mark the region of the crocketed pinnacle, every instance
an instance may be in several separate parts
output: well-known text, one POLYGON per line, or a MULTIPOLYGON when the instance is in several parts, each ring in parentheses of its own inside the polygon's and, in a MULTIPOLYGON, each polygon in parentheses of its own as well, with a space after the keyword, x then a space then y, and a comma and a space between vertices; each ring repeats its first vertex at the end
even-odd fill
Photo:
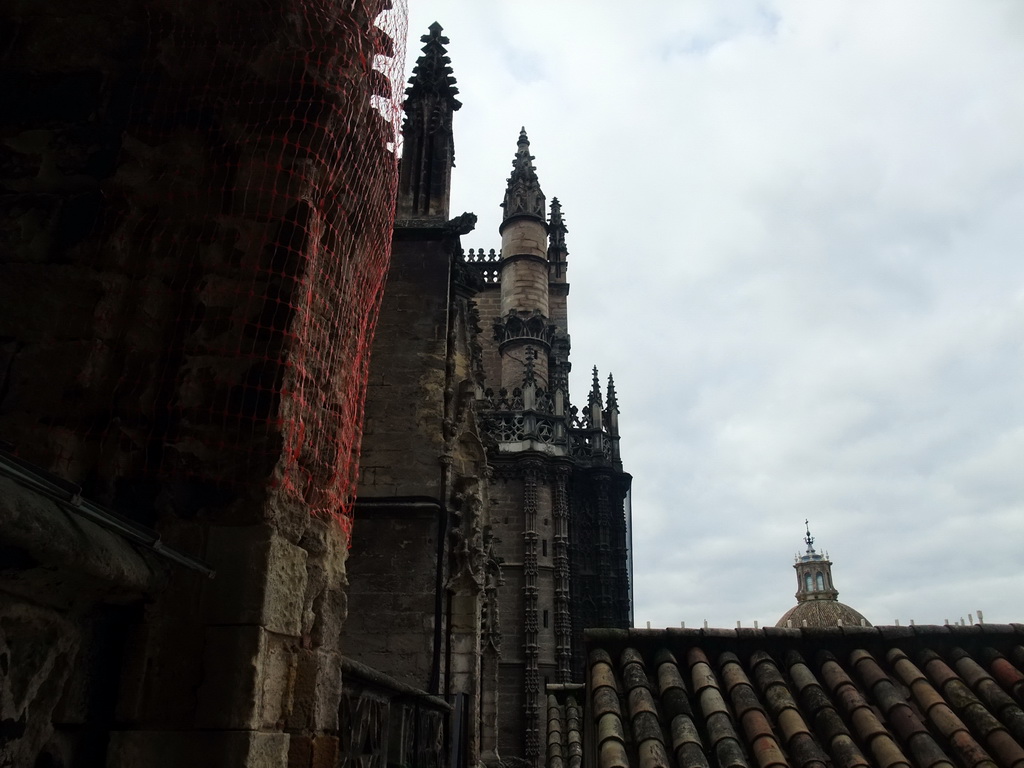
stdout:
POLYGON ((560 202, 557 197, 553 197, 550 205, 549 226, 549 247, 565 250, 565 235, 568 231, 564 223, 560 202))
POLYGON ((449 43, 449 39, 443 35, 441 25, 435 21, 429 28, 429 33, 420 38, 423 43, 422 54, 417 61, 405 92, 407 97, 407 111, 410 104, 429 96, 439 96, 446 100, 452 110, 458 110, 462 105, 454 96, 459 92, 455 85, 456 81, 453 75, 445 45, 449 43))
POLYGON ((537 358, 537 352, 535 348, 531 346, 526 349, 524 376, 524 385, 534 385, 537 383, 535 362, 537 358))
POLYGON ((617 397, 612 374, 610 373, 608 378, 607 399, 608 408, 618 410, 617 397))
POLYGON ((535 167, 532 162, 534 158, 529 152, 530 143, 525 128, 521 129, 511 175, 508 180, 507 188, 502 205, 504 209, 504 220, 518 216, 532 216, 544 221, 545 215, 545 197, 540 187, 535 167))
POLYGON ((588 400, 588 404, 602 406, 602 397, 599 376, 597 367, 593 366, 593 373, 592 388, 588 400))

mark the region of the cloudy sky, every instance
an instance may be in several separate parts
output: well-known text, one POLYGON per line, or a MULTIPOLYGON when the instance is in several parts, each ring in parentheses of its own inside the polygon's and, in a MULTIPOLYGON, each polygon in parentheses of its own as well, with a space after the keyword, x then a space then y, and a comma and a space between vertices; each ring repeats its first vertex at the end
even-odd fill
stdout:
POLYGON ((988 622, 1024 621, 1024 10, 1019 0, 784 1, 492 2, 410 0, 410 69, 429 23, 442 23, 464 107, 457 114, 453 212, 474 211, 480 222, 463 246, 498 248, 499 207, 521 124, 526 126, 543 190, 561 199, 567 223, 575 401, 584 402, 592 364, 615 374, 621 409, 623 463, 632 474, 636 623, 660 626, 772 623, 794 603, 793 555, 801 548, 804 518, 833 561, 839 597, 877 623, 943 623, 982 609, 988 622))

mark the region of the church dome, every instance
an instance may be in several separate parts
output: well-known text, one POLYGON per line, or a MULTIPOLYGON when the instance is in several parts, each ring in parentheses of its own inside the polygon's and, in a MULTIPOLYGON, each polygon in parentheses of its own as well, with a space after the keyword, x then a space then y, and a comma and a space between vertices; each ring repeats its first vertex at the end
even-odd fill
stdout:
POLYGON ((797 605, 786 612, 776 623, 776 627, 800 627, 871 626, 864 616, 854 609, 838 601, 838 592, 833 585, 831 568, 832 564, 827 555, 814 551, 813 540, 807 527, 805 539, 806 549, 805 553, 796 557, 794 565, 798 582, 797 605))
POLYGON ((804 626, 813 627, 858 626, 872 626, 862 614, 849 606, 837 600, 830 600, 826 599, 801 602, 787 611, 776 624, 777 628, 790 626, 797 628, 804 626))

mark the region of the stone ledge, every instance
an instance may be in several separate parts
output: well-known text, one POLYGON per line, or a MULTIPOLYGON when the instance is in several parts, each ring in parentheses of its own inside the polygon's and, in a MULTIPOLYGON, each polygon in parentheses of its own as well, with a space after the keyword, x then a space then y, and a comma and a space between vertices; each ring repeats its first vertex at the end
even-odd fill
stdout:
POLYGON ((122 768, 219 768, 230 766, 241 768, 280 768, 288 763, 289 734, 244 730, 226 731, 124 731, 111 733, 107 765, 122 768))
POLYGON ((7 477, 0 476, 0 545, 10 550, 6 560, 13 564, 4 568, 4 590, 46 604, 64 607, 80 603, 85 595, 106 602, 129 602, 160 588, 167 582, 168 566, 159 556, 137 548, 115 533, 64 509, 57 503, 7 477))
POLYGON ((341 668, 343 676, 343 687, 350 688, 349 680, 357 681, 362 684, 387 690, 404 697, 414 698, 429 704, 436 709, 444 711, 451 711, 451 705, 443 699, 402 682, 366 665, 346 657, 341 657, 341 668))

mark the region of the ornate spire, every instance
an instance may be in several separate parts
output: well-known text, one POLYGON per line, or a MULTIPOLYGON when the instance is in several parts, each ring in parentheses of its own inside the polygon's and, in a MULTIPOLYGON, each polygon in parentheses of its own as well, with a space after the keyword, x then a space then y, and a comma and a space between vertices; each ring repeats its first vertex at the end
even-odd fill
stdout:
POLYGON ((436 20, 429 28, 429 33, 421 37, 421 42, 425 43, 422 49, 422 53, 415 66, 406 91, 406 105, 407 113, 410 104, 429 96, 441 96, 453 111, 460 109, 461 103, 454 97, 458 92, 445 45, 449 44, 449 38, 441 34, 443 29, 436 20))
POLYGON ((609 409, 618 409, 617 398, 612 374, 610 373, 608 378, 607 399, 607 404, 609 409))
POLYGON ((594 366, 593 371, 593 376, 592 387, 587 404, 602 406, 602 396, 597 366, 594 366))
POLYGON ((549 228, 549 247, 554 248, 565 249, 565 235, 568 231, 564 224, 560 202, 557 197, 553 197, 550 205, 549 228))
POLYGON ((513 170, 509 178, 506 193, 501 205, 504 209, 504 220, 517 216, 533 216, 543 221, 545 217, 545 198, 540 186, 533 162, 534 158, 529 152, 529 141, 524 126, 519 136, 516 155, 513 161, 513 170))
POLYGON ((444 227, 448 220, 449 210, 451 170, 454 164, 453 112, 462 106, 454 95, 458 93, 445 47, 449 39, 441 34, 443 28, 435 22, 421 39, 425 44, 409 81, 404 105, 403 144, 396 209, 397 226, 412 225, 444 227))
POLYGON ((814 555, 815 553, 813 546, 814 539, 811 535, 809 529, 809 521, 805 518, 805 531, 806 531, 804 540, 806 545, 806 555, 814 555))

